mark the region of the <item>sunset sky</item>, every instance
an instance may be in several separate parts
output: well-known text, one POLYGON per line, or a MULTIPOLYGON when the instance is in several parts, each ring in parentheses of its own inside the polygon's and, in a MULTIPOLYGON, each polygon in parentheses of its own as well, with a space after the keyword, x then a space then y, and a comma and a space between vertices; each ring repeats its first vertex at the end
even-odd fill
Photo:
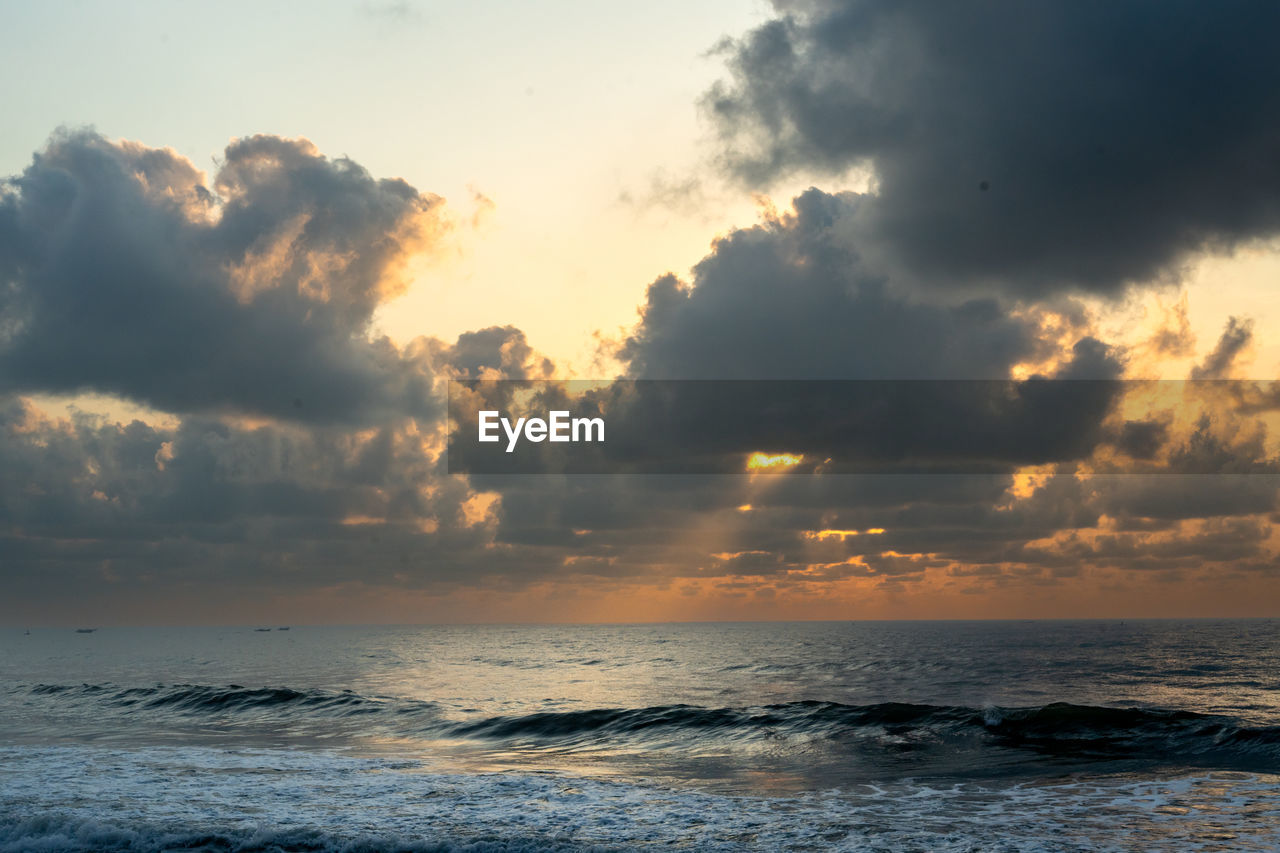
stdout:
MULTIPOLYGON (((319 2, 306 5, 5 3, 0 103, 0 467, 0 619, 9 624, 440 622, 1275 615, 1280 596, 1280 394, 1243 396, 1230 384, 1134 385, 1102 409, 1065 408, 1054 420, 1088 441, 1067 460, 1044 440, 992 475, 830 475, 801 462, 791 472, 757 477, 726 448, 735 476, 467 477, 444 467, 445 391, 448 379, 1275 379, 1280 366, 1280 62, 1273 45, 1280 9, 1170 2, 993 4, 716 0, 695 4, 319 2)), ((930 413, 931 430, 958 413, 930 413)))

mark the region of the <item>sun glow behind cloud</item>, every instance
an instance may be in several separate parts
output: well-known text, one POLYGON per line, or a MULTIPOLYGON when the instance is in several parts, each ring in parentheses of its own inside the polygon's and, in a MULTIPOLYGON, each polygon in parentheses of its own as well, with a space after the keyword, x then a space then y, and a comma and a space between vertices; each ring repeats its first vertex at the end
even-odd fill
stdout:
POLYGON ((746 463, 746 470, 754 472, 774 470, 784 470, 800 464, 803 460, 803 455, 784 453, 770 454, 762 452, 754 452, 748 456, 746 463))

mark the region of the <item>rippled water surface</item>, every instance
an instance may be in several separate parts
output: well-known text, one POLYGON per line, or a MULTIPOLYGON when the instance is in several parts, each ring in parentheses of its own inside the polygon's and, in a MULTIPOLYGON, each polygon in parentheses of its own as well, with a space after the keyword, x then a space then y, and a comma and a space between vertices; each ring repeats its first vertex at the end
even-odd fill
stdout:
POLYGON ((1280 841, 1280 621, 1170 622, 832 623, 611 626, 499 626, 376 628, 36 630, 0 633, 0 851, 32 849, 587 849, 958 849, 1278 849, 1280 841))

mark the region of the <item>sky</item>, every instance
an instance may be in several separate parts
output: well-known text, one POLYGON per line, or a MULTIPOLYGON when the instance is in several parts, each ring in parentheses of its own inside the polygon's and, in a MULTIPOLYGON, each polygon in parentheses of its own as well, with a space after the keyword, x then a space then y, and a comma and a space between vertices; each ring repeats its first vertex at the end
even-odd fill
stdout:
POLYGON ((1272 380, 1280 366, 1280 65, 1268 43, 1278 12, 1256 3, 981 4, 722 0, 696 4, 321 2, 303 4, 3 3, 0 172, 0 620, 10 624, 444 622, 1277 615, 1280 396, 1242 380, 1272 380), (1105 384, 1105 396, 1040 400, 1036 417, 970 397, 937 400, 851 437, 798 418, 770 421, 771 434, 729 431, 706 418, 657 435, 652 452, 683 458, 701 440, 725 475, 471 476, 447 468, 445 388, 454 379, 606 379, 592 393, 646 423, 624 380, 1023 380, 1029 378, 1233 381, 1105 384), (838 464, 905 435, 985 474, 853 476, 838 464), (790 453, 800 462, 762 477, 745 467, 752 450, 790 453))

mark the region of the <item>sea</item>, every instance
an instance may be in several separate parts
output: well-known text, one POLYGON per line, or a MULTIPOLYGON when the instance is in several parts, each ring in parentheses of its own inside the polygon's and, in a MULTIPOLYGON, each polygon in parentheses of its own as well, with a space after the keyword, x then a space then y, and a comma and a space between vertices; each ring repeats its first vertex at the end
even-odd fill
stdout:
POLYGON ((350 627, 264 626, 4 630, 0 636, 0 853, 74 851, 438 851, 1203 851, 1280 850, 1280 620, 714 623, 709 624, 350 627))

